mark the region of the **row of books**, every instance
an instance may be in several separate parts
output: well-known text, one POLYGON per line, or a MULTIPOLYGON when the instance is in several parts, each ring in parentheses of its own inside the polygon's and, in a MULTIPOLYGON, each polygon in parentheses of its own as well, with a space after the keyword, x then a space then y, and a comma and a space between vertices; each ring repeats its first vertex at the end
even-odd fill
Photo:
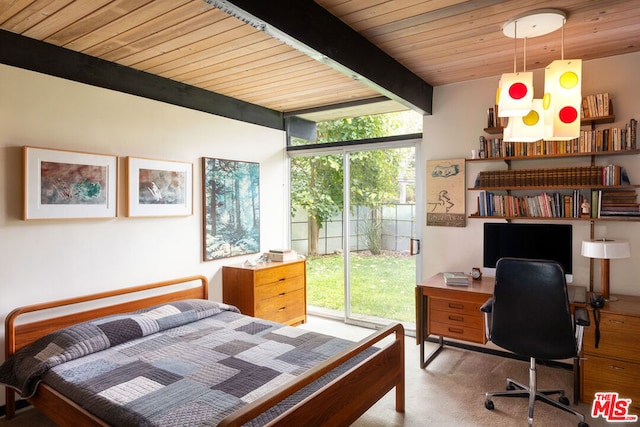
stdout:
POLYGON ((531 156, 603 152, 633 150, 637 148, 637 119, 632 119, 623 127, 581 131, 579 138, 563 141, 550 141, 542 140, 530 143, 526 142, 507 142, 500 138, 490 138, 480 137, 480 144, 479 148, 482 158, 526 157, 531 156))
POLYGON ((608 116, 614 114, 611 110, 611 102, 609 93, 602 93, 594 94, 583 97, 581 108, 581 118, 592 118, 608 116))
POLYGON ((571 194, 564 195, 558 192, 550 193, 544 192, 540 194, 531 196, 524 196, 504 195, 481 191, 478 197, 477 211, 477 215, 481 216, 496 217, 530 217, 563 218, 580 218, 582 214, 584 199, 579 190, 573 190, 571 194))
POLYGON ((616 127, 606 129, 590 130, 581 131, 579 142, 579 152, 596 152, 619 151, 636 149, 637 119, 631 119, 624 128, 616 127))
POLYGON ((591 202, 577 190, 572 190, 570 194, 563 194, 559 192, 548 193, 544 192, 537 195, 516 197, 518 196, 496 194, 489 192, 479 192, 476 215, 492 217, 533 217, 556 218, 579 218, 583 217, 592 218, 615 217, 640 217, 640 205, 637 201, 637 195, 635 190, 591 190, 591 202))
POLYGON ((508 117, 498 117, 498 104, 488 108, 487 113, 487 128, 503 128, 507 126, 508 122, 508 117))
POLYGON ((635 190, 618 190, 614 191, 608 190, 592 190, 592 217, 597 217, 595 218, 617 216, 615 217, 625 216, 636 217, 640 216, 640 205, 637 201, 637 194, 635 190))
POLYGON ((613 186, 629 184, 628 176, 622 167, 615 165, 593 166, 550 168, 508 170, 480 171, 475 182, 475 188, 502 187, 507 188, 530 187, 542 187, 561 186, 565 187, 582 186, 613 186))
MULTIPOLYGON (((602 117, 613 115, 613 112, 611 108, 611 101, 609 93, 604 92, 583 97, 580 110, 581 110, 581 118, 586 119, 602 117)), ((508 118, 498 116, 499 110, 497 105, 493 105, 487 109, 487 127, 490 128, 506 127, 508 118)))

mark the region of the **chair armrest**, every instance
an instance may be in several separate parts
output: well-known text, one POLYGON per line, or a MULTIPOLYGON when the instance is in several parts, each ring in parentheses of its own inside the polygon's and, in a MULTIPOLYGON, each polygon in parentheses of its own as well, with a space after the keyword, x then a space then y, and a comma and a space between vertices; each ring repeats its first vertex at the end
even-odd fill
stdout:
POLYGON ((590 326, 590 321, 588 313, 586 309, 581 307, 576 307, 574 311, 574 315, 575 323, 580 326, 590 326))
POLYGON ((480 307, 480 311, 484 313, 485 333, 486 340, 491 340, 491 334, 490 327, 492 320, 492 311, 494 299, 495 298, 491 297, 480 307))
POLYGON ((485 313, 491 313, 492 311, 493 304, 494 300, 493 297, 489 299, 481 306, 480 310, 485 313))

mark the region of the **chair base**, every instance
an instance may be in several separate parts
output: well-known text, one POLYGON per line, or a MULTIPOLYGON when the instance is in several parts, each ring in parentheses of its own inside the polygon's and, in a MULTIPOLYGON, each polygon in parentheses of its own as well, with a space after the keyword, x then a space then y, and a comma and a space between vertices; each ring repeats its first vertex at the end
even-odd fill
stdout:
POLYGON ((588 425, 584 420, 584 416, 580 413, 569 407, 569 400, 565 395, 565 391, 560 389, 542 390, 536 390, 536 363, 534 358, 531 358, 530 367, 530 386, 528 387, 518 382, 511 379, 507 379, 506 391, 486 393, 485 398, 485 407, 490 410, 494 409, 494 405, 492 399, 494 397, 519 397, 529 399, 528 418, 529 427, 533 425, 533 414, 535 401, 540 401, 554 407, 573 414, 578 418, 578 427, 588 427, 588 425), (560 394, 558 401, 547 396, 560 394))

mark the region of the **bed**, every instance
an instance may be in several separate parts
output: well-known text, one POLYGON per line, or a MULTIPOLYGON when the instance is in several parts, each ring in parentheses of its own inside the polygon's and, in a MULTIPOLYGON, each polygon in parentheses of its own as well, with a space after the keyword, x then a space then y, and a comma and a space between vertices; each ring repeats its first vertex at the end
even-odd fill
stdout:
POLYGON ((395 388, 395 411, 404 412, 404 332, 401 324, 390 325, 355 343, 239 314, 236 308, 208 300, 208 281, 203 275, 183 278, 18 308, 12 311, 5 320, 5 362, 1 369, 6 390, 6 417, 14 417, 17 389, 35 407, 60 426, 149 425, 176 425, 176 416, 183 424, 229 426, 252 425, 350 425, 385 394, 395 388), (185 384, 195 382, 204 392, 186 391, 185 384), (144 365, 145 375, 130 371, 133 365, 144 365), (195 357, 195 353, 207 353, 208 365, 195 357), (246 364, 253 368, 243 375, 235 375, 246 364), (5 380, 9 364, 12 368, 12 382, 5 380), (170 351, 184 355, 184 360, 175 360, 170 351), (112 418, 121 408, 126 409, 122 418, 112 418), (153 397, 149 402, 139 398, 143 393, 153 397), (241 382, 230 382, 232 377, 240 376, 241 382), (125 393, 121 396, 113 394, 115 389, 125 393), (203 422, 196 414, 209 417, 203 422), (221 410, 212 415, 211 407, 221 410), (125 381, 115 384, 121 376, 125 381))

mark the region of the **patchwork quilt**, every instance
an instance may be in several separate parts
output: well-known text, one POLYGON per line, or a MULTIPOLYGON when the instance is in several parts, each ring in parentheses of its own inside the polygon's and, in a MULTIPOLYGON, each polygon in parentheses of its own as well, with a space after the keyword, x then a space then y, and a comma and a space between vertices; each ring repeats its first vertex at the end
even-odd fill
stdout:
MULTIPOLYGON (((214 426, 232 412, 283 384, 352 344, 345 340, 242 315, 232 306, 205 300, 189 300, 165 304, 129 314, 111 316, 73 326, 53 333, 22 349, 0 366, 0 383, 16 389, 24 398, 35 394, 39 382, 45 382, 110 424, 121 426, 214 426)), ((348 364, 323 377, 252 421, 249 425, 262 425, 345 371, 376 350, 371 349, 348 364)))

